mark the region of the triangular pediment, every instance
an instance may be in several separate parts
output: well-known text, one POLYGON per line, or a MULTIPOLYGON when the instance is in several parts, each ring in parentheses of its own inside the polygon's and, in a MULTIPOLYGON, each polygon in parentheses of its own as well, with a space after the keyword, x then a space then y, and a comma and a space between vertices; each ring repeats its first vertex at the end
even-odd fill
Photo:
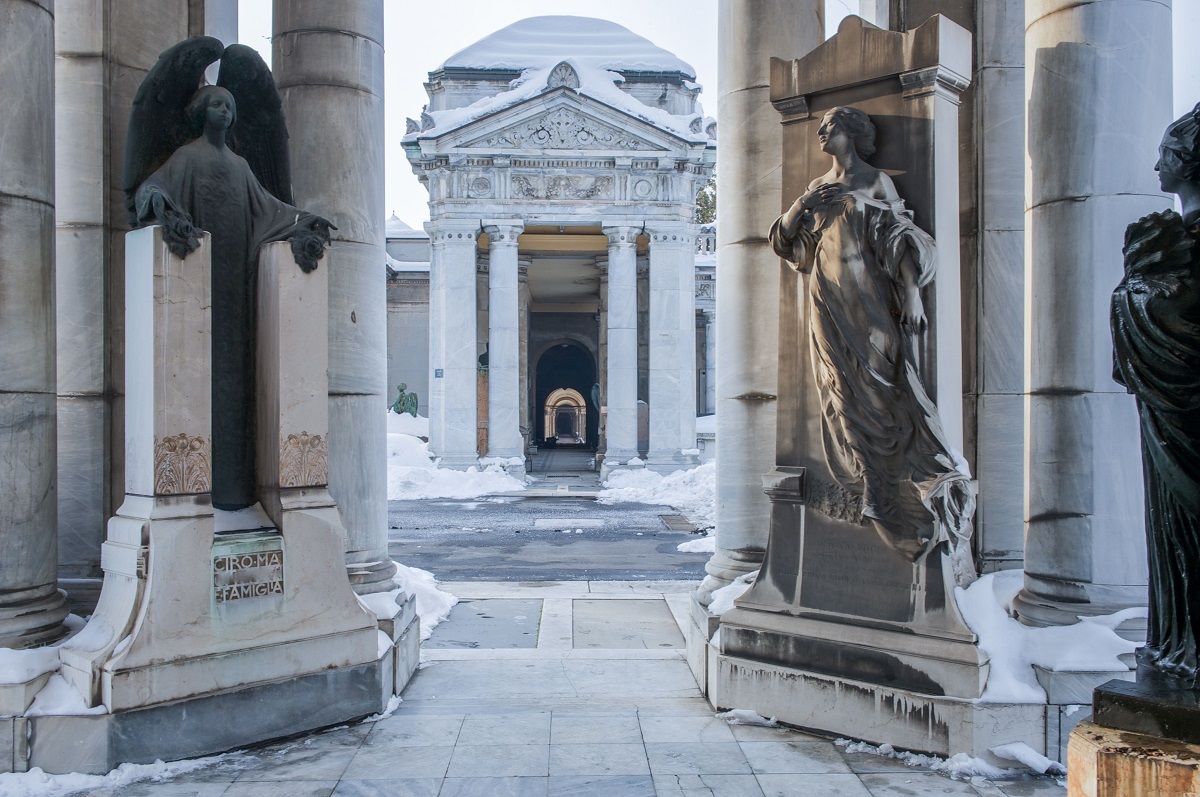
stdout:
POLYGON ((665 153, 689 148, 688 142, 673 133, 614 107, 564 87, 520 103, 493 114, 479 118, 438 138, 437 150, 474 150, 504 152, 548 150, 623 153, 665 153))

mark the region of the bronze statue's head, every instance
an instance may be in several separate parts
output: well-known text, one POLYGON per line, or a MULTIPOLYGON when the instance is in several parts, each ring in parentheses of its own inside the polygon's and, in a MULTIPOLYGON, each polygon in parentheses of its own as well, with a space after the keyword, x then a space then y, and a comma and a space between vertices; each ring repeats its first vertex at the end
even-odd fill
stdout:
POLYGON ((827 112, 825 116, 825 121, 834 120, 840 124, 851 140, 859 157, 865 160, 871 157, 876 151, 875 144, 876 132, 875 127, 866 113, 856 108, 849 106, 838 106, 827 112))
POLYGON ((1160 144, 1160 157, 1154 169, 1159 172, 1163 190, 1176 192, 1171 186, 1177 180, 1189 182, 1200 182, 1200 103, 1194 109, 1169 125, 1160 144))
POLYGON ((194 94, 186 107, 185 112, 186 117, 195 134, 201 133, 205 127, 207 113, 211 99, 215 97, 220 97, 227 100, 232 116, 227 127, 232 127, 236 122, 237 116, 236 103, 231 93, 223 87, 212 85, 205 85, 194 94))

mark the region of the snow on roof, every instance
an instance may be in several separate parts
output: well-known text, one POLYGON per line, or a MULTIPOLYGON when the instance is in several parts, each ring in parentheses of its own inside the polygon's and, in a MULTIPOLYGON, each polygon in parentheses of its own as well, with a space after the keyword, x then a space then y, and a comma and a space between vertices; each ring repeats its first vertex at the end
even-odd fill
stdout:
POLYGON ((578 67, 619 71, 680 72, 695 79, 695 71, 692 66, 646 39, 611 21, 577 16, 539 16, 518 21, 487 36, 449 57, 441 66, 482 69, 537 69, 553 66, 570 54, 578 67))
POLYGON ((586 66, 576 58, 556 56, 553 61, 539 68, 526 69, 521 76, 512 82, 510 90, 479 100, 465 107, 426 112, 433 121, 433 127, 405 135, 402 141, 415 141, 421 138, 435 138, 485 116, 492 114, 547 91, 547 81, 557 64, 564 61, 575 69, 580 83, 578 92, 647 122, 687 141, 696 143, 709 141, 708 133, 702 131, 703 112, 698 102, 694 114, 676 116, 663 109, 650 107, 618 88, 616 84, 624 80, 620 74, 598 67, 586 66), (693 122, 702 132, 692 132, 693 122))
POLYGON ((399 233, 413 230, 413 228, 402 220, 394 213, 385 221, 385 237, 399 237, 399 233))

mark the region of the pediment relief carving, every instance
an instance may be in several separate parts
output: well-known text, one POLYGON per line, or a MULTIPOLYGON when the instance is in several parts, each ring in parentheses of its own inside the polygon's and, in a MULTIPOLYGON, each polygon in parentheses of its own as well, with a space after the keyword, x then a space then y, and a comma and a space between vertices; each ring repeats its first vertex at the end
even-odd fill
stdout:
POLYGON ((560 106, 488 133, 462 145, 467 147, 521 149, 623 150, 628 151, 663 151, 664 147, 570 107, 560 106))

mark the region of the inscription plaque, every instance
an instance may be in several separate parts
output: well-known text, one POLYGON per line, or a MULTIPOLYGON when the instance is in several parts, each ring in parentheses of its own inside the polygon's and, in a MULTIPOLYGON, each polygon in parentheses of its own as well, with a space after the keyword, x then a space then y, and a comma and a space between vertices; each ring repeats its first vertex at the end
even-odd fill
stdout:
POLYGON ((212 564, 214 599, 218 605, 242 600, 282 595, 284 591, 284 559, 283 538, 276 532, 254 532, 253 533, 224 535, 215 541, 212 551, 212 564))

